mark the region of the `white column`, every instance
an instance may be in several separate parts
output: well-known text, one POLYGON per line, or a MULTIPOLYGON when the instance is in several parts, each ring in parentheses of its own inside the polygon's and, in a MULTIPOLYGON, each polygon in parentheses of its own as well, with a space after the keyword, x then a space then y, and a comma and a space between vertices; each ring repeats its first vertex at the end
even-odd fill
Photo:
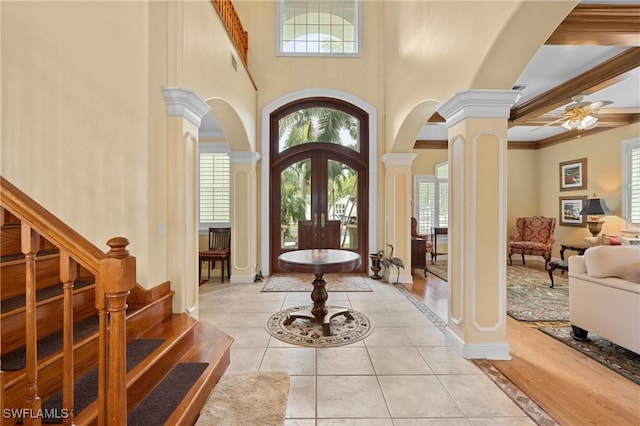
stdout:
POLYGON ((197 317, 199 279, 198 274, 198 214, 197 209, 198 179, 198 132, 202 117, 211 109, 195 93, 187 89, 177 88, 163 88, 168 111, 168 152, 167 172, 168 176, 167 201, 167 224, 166 228, 167 244, 167 271, 171 286, 175 293, 173 297, 173 312, 186 311, 197 317))
MULTIPOLYGON (((412 190, 411 163, 417 155, 412 153, 386 153, 380 158, 385 166, 385 182, 384 231, 383 247, 379 247, 388 255, 390 248, 385 245, 390 243, 394 248, 394 256, 403 260, 405 267, 400 273, 399 282, 412 284, 410 248, 410 226, 412 190)), ((395 282, 396 276, 396 271, 392 271, 390 281, 395 282)))
POLYGON ((437 111, 447 120, 449 145, 449 282, 450 288, 448 322, 446 333, 447 343, 455 348, 464 358, 488 359, 510 359, 509 348, 506 338, 506 231, 507 122, 512 104, 517 100, 518 92, 510 91, 472 90, 456 94, 437 111))
POLYGON ((248 283, 253 282, 256 272, 256 267, 258 256, 258 220, 259 214, 257 206, 257 162, 261 156, 256 152, 244 152, 234 151, 229 153, 231 169, 231 219, 232 236, 231 245, 231 282, 241 282, 248 283))

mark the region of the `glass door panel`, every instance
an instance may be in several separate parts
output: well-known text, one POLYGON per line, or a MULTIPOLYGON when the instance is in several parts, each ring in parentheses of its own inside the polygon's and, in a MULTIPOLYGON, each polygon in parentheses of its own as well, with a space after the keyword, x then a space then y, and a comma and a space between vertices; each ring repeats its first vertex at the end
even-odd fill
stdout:
POLYGON ((341 162, 333 160, 328 160, 327 169, 327 190, 328 216, 329 220, 336 220, 340 221, 340 248, 349 248, 354 249, 358 248, 358 213, 357 204, 358 196, 357 192, 358 182, 358 174, 354 169, 341 162))
POLYGON ((306 159, 294 163, 290 165, 281 172, 280 181, 280 203, 281 201, 280 214, 281 231, 280 238, 280 247, 283 249, 297 249, 299 246, 299 225, 300 221, 311 221, 311 159, 306 159))

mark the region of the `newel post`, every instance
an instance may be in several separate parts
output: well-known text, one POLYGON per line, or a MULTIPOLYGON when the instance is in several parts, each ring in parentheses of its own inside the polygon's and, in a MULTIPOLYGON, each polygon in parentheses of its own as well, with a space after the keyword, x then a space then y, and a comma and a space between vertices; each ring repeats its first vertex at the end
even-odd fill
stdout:
POLYGON ((125 237, 114 237, 107 242, 111 250, 107 253, 107 257, 101 261, 100 270, 100 286, 105 298, 108 315, 107 361, 106 370, 106 405, 107 411, 106 416, 99 414, 99 419, 106 420, 106 424, 113 424, 124 425, 127 421, 126 363, 126 299, 131 289, 135 286, 136 272, 136 259, 125 249, 129 242, 125 237))

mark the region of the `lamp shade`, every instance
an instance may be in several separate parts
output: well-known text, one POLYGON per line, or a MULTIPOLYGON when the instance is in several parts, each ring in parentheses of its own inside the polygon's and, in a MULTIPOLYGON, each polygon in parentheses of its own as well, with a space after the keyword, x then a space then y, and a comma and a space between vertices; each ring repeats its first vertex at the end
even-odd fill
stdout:
POLYGON ((607 206, 604 199, 597 198, 593 198, 587 200, 586 204, 580 212, 579 215, 608 215, 612 213, 612 212, 607 206))

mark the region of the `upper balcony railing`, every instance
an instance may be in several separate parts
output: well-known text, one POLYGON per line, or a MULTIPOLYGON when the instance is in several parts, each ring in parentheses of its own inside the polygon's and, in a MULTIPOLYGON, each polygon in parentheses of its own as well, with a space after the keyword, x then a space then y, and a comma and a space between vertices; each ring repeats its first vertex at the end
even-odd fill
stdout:
POLYGON ((247 67, 248 43, 248 34, 244 29, 232 3, 231 0, 211 0, 214 6, 222 20, 229 35, 236 48, 241 59, 246 68, 247 67))

